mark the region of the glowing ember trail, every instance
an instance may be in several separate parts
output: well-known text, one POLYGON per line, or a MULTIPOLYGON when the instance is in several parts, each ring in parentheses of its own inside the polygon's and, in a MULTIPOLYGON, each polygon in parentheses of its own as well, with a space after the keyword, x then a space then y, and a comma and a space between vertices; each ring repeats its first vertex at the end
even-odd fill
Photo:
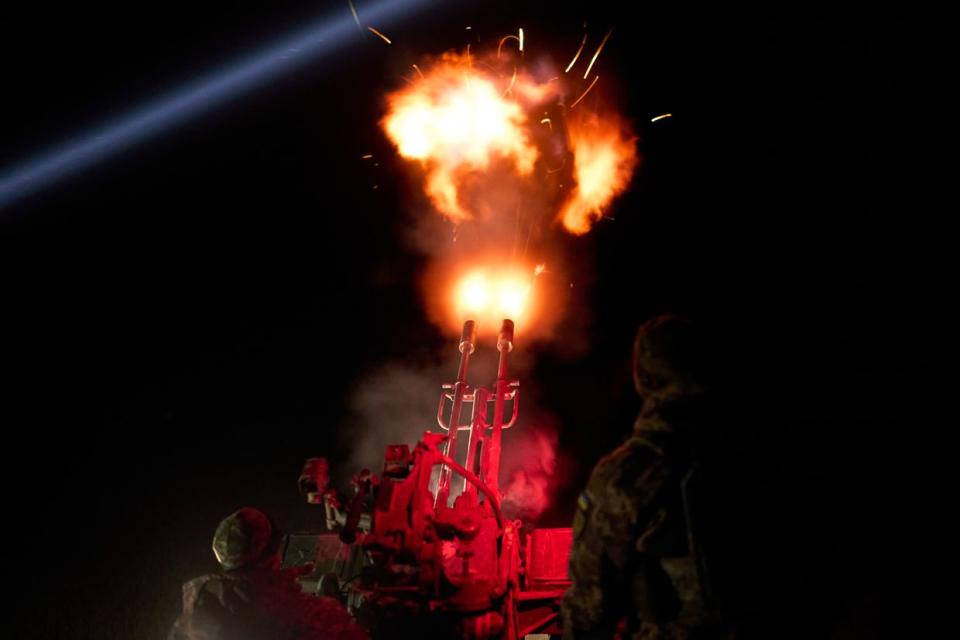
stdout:
POLYGON ((392 44, 392 41, 386 36, 382 33, 376 29, 372 27, 368 27, 368 30, 379 37, 383 40, 388 44, 392 44))
POLYGON ((592 82, 579 98, 571 104, 570 109, 576 107, 586 96, 593 88, 599 80, 599 75, 594 78, 592 82))
POLYGON ((523 52, 523 39, 522 28, 519 37, 512 35, 507 35, 500 39, 497 50, 497 56, 498 60, 501 56, 502 48, 506 41, 512 39, 518 42, 519 51, 523 52))
POLYGON ((594 116, 583 122, 570 122, 569 132, 574 153, 574 173, 577 185, 560 214, 560 219, 567 230, 576 235, 583 235, 589 231, 593 223, 603 217, 602 210, 613 198, 626 189, 637 163, 635 140, 622 123, 602 120, 594 116))
POLYGON ((357 25, 358 29, 362 32, 362 26, 360 22, 358 14, 352 0, 347 0, 354 20, 357 25))
POLYGON ((575 64, 582 52, 585 46, 587 39, 587 35, 585 34, 579 48, 575 54, 573 58, 566 68, 565 71, 567 74, 575 64))
POLYGON ((613 30, 610 30, 605 36, 591 60, 584 74, 583 79, 586 80, 592 68, 611 35, 613 30))

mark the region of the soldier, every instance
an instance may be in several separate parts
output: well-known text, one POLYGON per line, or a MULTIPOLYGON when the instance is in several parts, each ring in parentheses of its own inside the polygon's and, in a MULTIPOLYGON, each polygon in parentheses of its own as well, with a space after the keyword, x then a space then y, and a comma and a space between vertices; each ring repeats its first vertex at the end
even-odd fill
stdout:
POLYGON ((565 638, 612 638, 620 623, 632 637, 645 639, 718 637, 709 629, 706 605, 705 572, 690 522, 690 490, 694 480, 696 436, 709 422, 702 363, 706 361, 695 328, 688 321, 672 316, 659 316, 640 326, 634 345, 634 383, 644 402, 628 441, 598 462, 578 501, 569 569, 572 583, 562 605, 565 638))
POLYGON ((203 576, 187 582, 183 588, 183 610, 168 636, 168 640, 352 640, 366 638, 366 634, 353 620, 339 602, 330 597, 312 597, 303 593, 295 579, 298 571, 280 570, 282 535, 270 517, 256 509, 245 507, 225 518, 217 528, 213 541, 213 551, 224 572, 203 576))

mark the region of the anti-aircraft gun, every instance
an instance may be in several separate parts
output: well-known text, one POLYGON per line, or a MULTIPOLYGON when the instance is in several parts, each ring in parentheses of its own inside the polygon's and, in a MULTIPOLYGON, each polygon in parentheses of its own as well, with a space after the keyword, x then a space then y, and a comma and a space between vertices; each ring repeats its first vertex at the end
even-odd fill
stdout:
POLYGON ((471 385, 467 379, 470 360, 478 341, 475 321, 465 322, 459 343, 460 360, 455 382, 442 385, 436 417, 441 432, 426 431, 417 445, 397 444, 387 446, 380 475, 364 470, 354 478, 355 494, 343 505, 327 487, 327 465, 325 459, 308 459, 299 486, 309 502, 324 505, 326 532, 290 535, 283 558, 286 566, 314 563, 313 571, 301 579, 305 591, 340 598, 376 638, 407 637, 517 640, 532 634, 558 634, 559 601, 567 586, 567 562, 572 539, 571 528, 522 530, 520 521, 507 519, 502 512, 499 485, 502 432, 516 425, 519 410, 520 382, 508 378, 509 357, 514 345, 514 323, 504 319, 497 340, 499 358, 497 378, 491 387, 471 385))

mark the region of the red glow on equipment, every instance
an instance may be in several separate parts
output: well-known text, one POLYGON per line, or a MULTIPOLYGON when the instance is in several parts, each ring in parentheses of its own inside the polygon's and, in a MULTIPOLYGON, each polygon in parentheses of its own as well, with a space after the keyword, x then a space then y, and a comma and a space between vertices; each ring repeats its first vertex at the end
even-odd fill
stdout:
POLYGON ((509 456, 513 468, 509 479, 504 489, 504 508, 510 513, 528 520, 537 520, 550 504, 550 491, 554 474, 557 466, 557 440, 555 434, 533 427, 518 435, 511 445, 509 456))
MULTIPOLYGON (((442 385, 436 419, 442 433, 426 431, 417 446, 389 445, 380 477, 365 470, 355 478, 356 492, 345 514, 340 512, 331 494, 323 494, 329 527, 339 533, 321 534, 336 537, 351 550, 325 562, 316 552, 316 575, 304 576, 305 584, 344 580, 348 604, 355 609, 363 603, 367 621, 388 626, 374 630, 374 636, 393 629, 398 611, 408 611, 420 619, 427 616, 438 637, 517 640, 536 631, 557 633, 557 605, 569 583, 564 570, 569 552, 571 529, 542 529, 531 535, 521 531, 521 522, 505 516, 502 505, 512 501, 527 505, 531 513, 546 506, 546 481, 555 464, 554 441, 538 432, 526 440, 520 455, 534 459, 531 467, 514 473, 503 494, 499 485, 504 430, 515 427, 519 412, 519 382, 509 377, 509 359, 514 346, 514 322, 504 319, 497 337, 499 357, 496 380, 489 386, 474 385, 468 381, 469 365, 477 343, 477 323, 470 319, 463 325, 458 347, 460 355, 456 381, 442 385)), ((314 549, 329 549, 318 541, 314 549)))

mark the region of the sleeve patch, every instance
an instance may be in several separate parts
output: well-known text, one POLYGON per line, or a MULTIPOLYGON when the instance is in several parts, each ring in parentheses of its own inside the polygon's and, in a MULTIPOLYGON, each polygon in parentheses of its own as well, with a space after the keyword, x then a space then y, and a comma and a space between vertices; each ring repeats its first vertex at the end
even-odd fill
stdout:
POLYGON ((591 504, 592 504, 588 493, 585 491, 579 495, 577 502, 578 509, 582 511, 589 511, 591 504))

